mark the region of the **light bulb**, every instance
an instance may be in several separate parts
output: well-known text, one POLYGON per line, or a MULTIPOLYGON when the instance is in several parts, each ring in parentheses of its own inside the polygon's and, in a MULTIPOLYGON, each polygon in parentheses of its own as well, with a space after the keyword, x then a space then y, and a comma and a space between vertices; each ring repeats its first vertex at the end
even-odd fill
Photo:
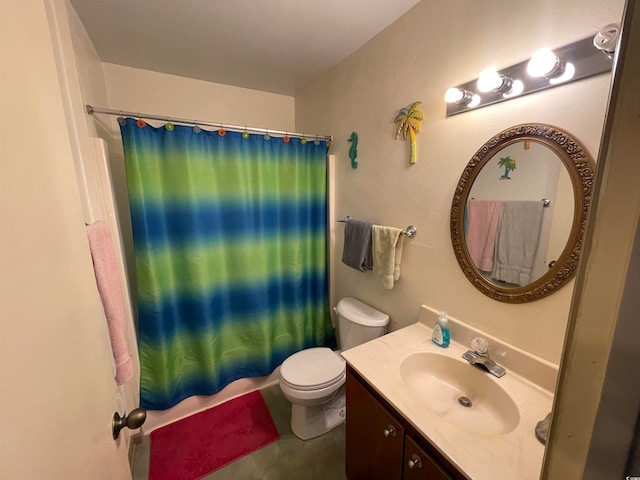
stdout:
POLYGON ((503 77, 496 70, 492 69, 485 69, 480 75, 477 82, 477 87, 480 92, 489 92, 493 90, 498 90, 503 84, 503 77))
POLYGON ((533 54, 527 65, 527 73, 532 77, 545 77, 552 76, 560 67, 561 61, 550 49, 540 49, 533 54))
POLYGON ((460 88, 452 87, 447 90, 445 94, 445 101, 448 103, 463 104, 468 106, 469 102, 473 100, 474 94, 473 92, 460 88))
POLYGON ((606 25, 599 30, 593 39, 593 43, 596 48, 610 54, 614 53, 619 35, 620 26, 615 23, 606 25))
POLYGON ((467 105, 467 107, 471 108, 475 107, 480 104, 481 98, 478 94, 474 94, 471 99, 471 100, 467 105))
POLYGON ((462 101, 464 97, 464 92, 460 89, 454 87, 450 87, 446 92, 444 97, 446 102, 449 103, 458 103, 462 101))
POLYGON ((572 79, 575 73, 575 67, 572 63, 568 62, 565 67, 564 72, 560 76, 550 79, 549 83, 554 85, 562 83, 572 79))
POLYGON ((509 92, 503 94, 503 98, 509 98, 517 96, 521 94, 524 90, 524 85, 522 81, 520 80, 514 80, 510 89, 509 92))

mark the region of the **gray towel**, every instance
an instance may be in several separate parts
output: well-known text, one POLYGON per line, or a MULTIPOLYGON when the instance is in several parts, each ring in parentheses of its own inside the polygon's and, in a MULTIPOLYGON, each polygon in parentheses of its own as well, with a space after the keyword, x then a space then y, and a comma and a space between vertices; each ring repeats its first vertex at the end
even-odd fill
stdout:
POLYGON ((372 223, 351 219, 345 224, 344 235, 344 243, 342 261, 345 264, 357 270, 361 271, 372 270, 373 264, 371 246, 372 239, 371 235, 372 223))
POLYGON ((543 205, 542 201, 502 201, 495 248, 495 257, 492 275, 496 280, 523 286, 531 283, 531 275, 535 256, 538 246, 542 221, 543 205))
POLYGON ((535 433, 536 437, 541 443, 546 444, 548 439, 549 429, 550 425, 551 413, 548 413, 545 418, 537 423, 535 429, 535 433))

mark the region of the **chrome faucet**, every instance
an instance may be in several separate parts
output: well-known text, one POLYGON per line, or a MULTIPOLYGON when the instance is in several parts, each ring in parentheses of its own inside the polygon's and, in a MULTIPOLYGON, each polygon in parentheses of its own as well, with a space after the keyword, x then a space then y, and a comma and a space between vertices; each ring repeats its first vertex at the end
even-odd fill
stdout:
POLYGON ((471 341, 471 350, 468 350, 461 356, 472 365, 474 365, 484 369, 493 375, 499 378, 506 374, 506 370, 489 357, 489 343, 484 337, 473 337, 471 341))

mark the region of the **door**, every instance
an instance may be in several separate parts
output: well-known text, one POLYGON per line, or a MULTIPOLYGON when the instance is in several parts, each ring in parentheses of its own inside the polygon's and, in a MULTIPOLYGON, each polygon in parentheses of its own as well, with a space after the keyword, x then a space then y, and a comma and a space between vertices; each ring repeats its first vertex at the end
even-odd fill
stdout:
POLYGON ((360 383, 355 377, 348 372, 346 383, 347 416, 346 423, 346 475, 349 480, 387 480, 400 479, 402 472, 402 458, 404 442, 404 428, 360 383))
POLYGON ((3 393, 0 397, 0 478, 8 480, 37 479, 127 480, 131 478, 123 440, 114 441, 111 435, 111 418, 118 405, 109 340, 93 272, 53 51, 46 9, 50 3, 64 6, 63 2, 43 2, 39 0, 1 0, 0 5, 0 64, 4 73, 0 93, 0 143, 2 150, 0 157, 0 375, 3 393))

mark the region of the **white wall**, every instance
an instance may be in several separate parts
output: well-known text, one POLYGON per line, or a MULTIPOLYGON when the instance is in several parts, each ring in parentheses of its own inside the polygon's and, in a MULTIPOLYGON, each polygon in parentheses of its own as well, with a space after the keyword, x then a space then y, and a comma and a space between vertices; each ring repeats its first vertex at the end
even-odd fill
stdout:
POLYGON ((103 68, 106 79, 110 108, 209 121, 293 131, 295 123, 294 97, 204 81, 107 63, 103 63, 103 68))
MULTIPOLYGON (((415 322, 419 304, 425 303, 557 364, 560 358, 574 281, 550 296, 527 305, 502 304, 483 295, 467 281, 454 258, 449 231, 449 214, 453 192, 463 168, 479 147, 494 134, 512 125, 527 122, 545 123, 563 128, 582 142, 593 157, 597 154, 607 103, 611 75, 599 76, 446 119, 443 95, 448 87, 467 82, 488 66, 500 68, 525 60, 531 53, 542 46, 558 47, 593 34, 596 27, 620 20, 624 1, 530 2, 459 0, 455 2, 422 2, 296 98, 296 129, 331 132, 335 137, 330 150, 337 155, 336 214, 402 227, 412 224, 419 228, 416 238, 405 240, 400 282, 391 291, 383 290, 369 273, 361 273, 342 265, 338 254, 333 301, 350 294, 391 315, 393 329, 415 322), (395 139, 393 119, 398 110, 416 100, 423 101, 422 132, 418 134, 418 163, 412 166, 408 164, 409 143, 395 139), (351 170, 346 139, 353 130, 359 134, 359 169, 351 170)), ((338 250, 343 242, 343 225, 335 225, 338 250)))
POLYGON ((2 70, 2 87, 0 91, 0 142, 2 146, 0 186, 0 374, 3 384, 0 400, 0 479, 53 479, 89 478, 110 480, 130 478, 125 446, 111 437, 111 418, 117 406, 117 391, 111 369, 112 360, 107 331, 96 286, 85 228, 83 207, 74 164, 74 154, 53 47, 57 40, 51 14, 65 6, 57 0, 0 0, 0 63, 2 70))

